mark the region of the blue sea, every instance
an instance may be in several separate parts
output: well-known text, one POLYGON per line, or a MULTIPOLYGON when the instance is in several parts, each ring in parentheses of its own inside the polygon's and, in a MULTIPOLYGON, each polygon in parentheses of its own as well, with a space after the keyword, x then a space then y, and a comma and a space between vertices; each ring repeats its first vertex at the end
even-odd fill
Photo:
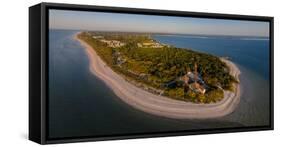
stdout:
POLYGON ((207 36, 181 35, 153 35, 153 38, 160 42, 182 48, 186 48, 219 56, 228 56, 234 63, 238 65, 241 71, 240 81, 243 89, 240 103, 236 110, 231 114, 224 117, 213 119, 194 120, 190 119, 183 120, 171 119, 151 115, 135 109, 121 101, 105 84, 89 71, 89 60, 84 49, 72 36, 79 31, 61 30, 49 30, 49 96, 48 100, 49 106, 49 113, 48 120, 49 126, 48 130, 50 138, 93 136, 122 135, 127 134, 137 134, 153 132, 162 132, 218 128, 229 128, 249 126, 260 126, 269 125, 269 62, 270 58, 269 53, 269 42, 268 38, 252 37, 207 36))

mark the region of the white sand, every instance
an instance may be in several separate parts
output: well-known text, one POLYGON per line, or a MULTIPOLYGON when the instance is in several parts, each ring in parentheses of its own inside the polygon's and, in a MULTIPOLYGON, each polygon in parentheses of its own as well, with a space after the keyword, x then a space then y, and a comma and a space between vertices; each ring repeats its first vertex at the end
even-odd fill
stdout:
MULTIPOLYGON (((198 104, 176 100, 162 96, 156 95, 137 87, 134 85, 128 82, 121 76, 116 73, 109 67, 105 63, 102 59, 98 56, 93 48, 83 41, 79 39, 75 35, 74 39, 78 40, 85 49, 90 61, 90 71, 103 81, 105 82, 107 86, 111 88, 118 97, 123 101, 129 105, 135 108, 151 114, 152 114, 169 118, 184 119, 197 119, 214 118, 224 116, 228 114, 232 113, 239 103, 240 99, 240 85, 235 83, 236 87, 235 93, 228 91, 224 91, 224 98, 220 101, 216 103, 206 104, 198 104)), ((236 65, 230 61, 225 59, 221 59, 230 67, 230 72, 236 79, 240 79, 239 78, 240 71, 236 65)))

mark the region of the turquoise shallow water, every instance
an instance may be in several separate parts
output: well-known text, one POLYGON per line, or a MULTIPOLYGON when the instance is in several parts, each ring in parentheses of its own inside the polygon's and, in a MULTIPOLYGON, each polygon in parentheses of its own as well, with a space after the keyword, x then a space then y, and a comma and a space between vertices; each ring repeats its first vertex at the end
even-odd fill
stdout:
POLYGON ((239 40, 231 38, 210 38, 208 41, 206 37, 184 36, 154 36, 158 41, 171 44, 180 47, 191 48, 221 56, 230 56, 234 62, 238 65, 242 72, 241 81, 243 87, 243 91, 240 104, 234 113, 222 118, 201 120, 182 120, 170 119, 151 115, 135 109, 122 102, 106 85, 89 71, 89 60, 82 46, 71 37, 78 31, 54 30, 50 30, 49 33, 49 126, 49 138, 64 137, 95 136, 130 134, 140 133, 190 130, 214 128, 220 128, 267 125, 269 122, 269 100, 268 61, 268 41, 262 39, 258 40, 241 39, 239 40), (215 39, 224 39, 226 43, 220 44, 222 40, 215 39), (262 52, 256 52, 257 49, 262 52))

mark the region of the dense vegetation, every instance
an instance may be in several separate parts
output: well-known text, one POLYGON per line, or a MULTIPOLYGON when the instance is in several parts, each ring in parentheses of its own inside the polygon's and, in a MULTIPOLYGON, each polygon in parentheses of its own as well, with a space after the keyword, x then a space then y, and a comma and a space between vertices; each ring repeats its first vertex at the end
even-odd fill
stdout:
POLYGON ((209 54, 201 53, 186 49, 178 48, 171 46, 164 45, 162 48, 138 47, 138 43, 151 42, 155 42, 155 40, 151 39, 150 35, 145 34, 105 33, 82 32, 78 37, 86 42, 94 48, 99 56, 115 71, 125 76, 130 81, 141 84, 148 87, 152 87, 163 91, 163 95, 176 99, 195 102, 198 103, 204 103, 217 102, 223 98, 223 90, 233 90, 233 83, 237 82, 234 77, 229 74, 229 69, 224 62, 222 62, 219 58, 209 54), (173 87, 165 87, 163 85, 177 79, 185 74, 187 69, 194 72, 194 68, 195 62, 198 66, 197 70, 208 88, 205 94, 200 94, 190 90, 186 92, 182 86, 178 84, 173 87), (92 37, 94 35, 101 35, 104 39, 111 40, 117 40, 125 43, 125 45, 120 47, 108 47, 108 45, 92 37), (117 58, 121 58, 125 62, 121 65, 117 63, 117 58), (118 53, 118 56, 115 54, 118 53))

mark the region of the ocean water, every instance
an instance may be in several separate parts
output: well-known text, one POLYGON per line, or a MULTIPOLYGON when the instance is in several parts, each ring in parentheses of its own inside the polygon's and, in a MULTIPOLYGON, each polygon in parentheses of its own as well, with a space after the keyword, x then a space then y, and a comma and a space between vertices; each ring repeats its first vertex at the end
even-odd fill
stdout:
POLYGON ((237 109, 231 114, 224 117, 213 119, 193 120, 189 119, 183 120, 172 119, 151 115, 135 109, 121 101, 103 82, 90 72, 89 67, 89 60, 84 49, 72 36, 79 31, 57 30, 49 30, 49 96, 48 100, 49 108, 48 125, 49 138, 100 136, 114 135, 139 134, 153 132, 164 132, 216 128, 228 128, 248 126, 260 126, 269 125, 269 40, 258 38, 243 38, 239 37, 235 38, 204 36, 184 36, 186 35, 174 36, 154 35, 153 37, 160 42, 170 44, 178 47, 191 48, 198 51, 210 53, 219 56, 226 56, 231 57, 231 60, 237 64, 242 72, 240 79, 243 90, 240 103, 237 109))

